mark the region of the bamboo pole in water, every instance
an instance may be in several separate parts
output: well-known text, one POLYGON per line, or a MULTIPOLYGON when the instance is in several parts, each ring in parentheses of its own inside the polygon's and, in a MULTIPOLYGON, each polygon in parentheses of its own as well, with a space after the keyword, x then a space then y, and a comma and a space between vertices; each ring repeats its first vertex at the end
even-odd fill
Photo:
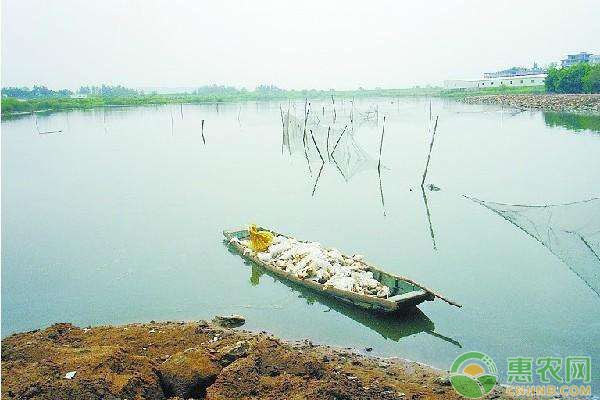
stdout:
POLYGON ((340 141, 346 130, 348 125, 346 125, 343 130, 336 142, 333 149, 331 153, 331 155, 332 157, 340 141))
POLYGON ((430 162, 431 154, 434 143, 435 136, 438 123, 438 120, 439 116, 436 116, 435 122, 433 130, 428 154, 425 169, 422 177, 421 188, 424 185, 426 177, 428 171, 428 167, 430 162))
POLYGON ((307 127, 307 122, 310 111, 310 103, 307 102, 307 99, 305 99, 304 112, 304 118, 303 137, 303 144, 305 148, 306 146, 306 141, 307 131, 306 133, 307 127))
POLYGON ((333 124, 335 124, 337 116, 335 105, 335 100, 333 95, 331 95, 332 102, 333 108, 333 124))
POLYGON ((206 120, 202 119, 201 124, 201 132, 202 136, 203 144, 206 144, 204 133, 204 125, 205 121, 206 120))
POLYGON ((317 144, 312 130, 310 130, 311 136, 311 138, 314 144, 321 159, 323 163, 325 162, 323 157, 317 144))
POLYGON ((385 124, 386 118, 384 115, 383 122, 382 133, 381 135, 379 151, 378 169, 378 173, 380 173, 381 167, 381 161, 382 149, 384 137, 385 129, 385 124))
POLYGON ((330 161, 329 147, 329 143, 331 127, 332 126, 328 126, 327 137, 326 145, 326 149, 328 157, 328 161, 330 161))
POLYGON ((382 203, 384 218, 386 215, 385 204, 381 174, 381 159, 383 142, 385 130, 385 124, 386 118, 384 115, 383 122, 382 133, 381 135, 379 153, 378 168, 377 166, 378 172, 379 183, 381 202, 382 203))
POLYGON ((281 105, 281 103, 279 106, 282 125, 282 145, 281 150, 283 156, 284 151, 285 139, 285 124, 283 112, 281 105))
POLYGON ((325 165, 325 162, 320 150, 318 146, 312 130, 310 130, 311 136, 311 138, 320 157, 322 162, 322 164, 320 168, 316 179, 315 182, 311 196, 314 196, 317 186, 320 177, 325 165))

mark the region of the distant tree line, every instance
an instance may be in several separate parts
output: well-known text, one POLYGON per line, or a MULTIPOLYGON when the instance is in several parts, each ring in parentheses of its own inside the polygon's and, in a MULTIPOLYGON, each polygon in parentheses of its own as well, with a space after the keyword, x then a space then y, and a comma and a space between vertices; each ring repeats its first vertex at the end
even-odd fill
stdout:
POLYGON ((53 91, 42 86, 36 86, 32 89, 26 88, 2 88, 1 112, 3 116, 24 113, 78 109, 86 109, 107 106, 127 106, 173 104, 196 104, 241 101, 312 99, 320 98, 329 100, 331 96, 346 98, 374 96, 383 96, 393 98, 404 96, 440 95, 444 92, 439 88, 382 89, 338 90, 331 89, 327 90, 306 89, 302 90, 286 90, 273 85, 265 84, 257 86, 254 90, 229 86, 212 85, 199 87, 190 92, 160 94, 156 92, 145 93, 120 86, 84 86, 74 93, 68 90, 53 91))
POLYGON ((10 87, 2 88, 1 91, 2 97, 9 97, 28 100, 30 99, 53 98, 67 97, 71 96, 73 92, 67 89, 60 90, 56 91, 49 89, 45 86, 39 86, 35 85, 32 89, 25 87, 10 87))
POLYGON ((195 89, 191 94, 200 95, 210 95, 233 94, 237 94, 243 91, 245 93, 246 89, 239 90, 233 86, 229 86, 217 85, 213 84, 213 85, 202 86, 195 89))
MULTIPOLYGON (((196 89, 191 94, 200 95, 232 95, 245 94, 250 92, 245 88, 238 89, 238 88, 232 86, 214 85, 210 85, 206 86, 203 86, 196 89)), ((254 91, 255 92, 262 95, 266 95, 281 94, 286 92, 285 90, 278 87, 274 85, 269 85, 263 84, 256 87, 254 91)))
POLYGON ((600 64, 580 63, 572 66, 560 68, 550 67, 545 82, 545 87, 547 92, 556 93, 600 93, 600 64))
POLYGON ((143 94, 143 92, 139 91, 119 85, 115 86, 105 85, 104 84, 100 86, 84 86, 80 87, 77 93, 81 95, 102 96, 111 97, 134 96, 143 94))
POLYGON ((143 94, 143 92, 128 88, 120 85, 114 86, 107 85, 95 86, 82 86, 75 93, 68 89, 56 90, 49 89, 45 86, 39 86, 35 85, 31 89, 27 87, 7 87, 1 89, 2 98, 13 98, 27 100, 37 99, 60 98, 70 97, 75 94, 87 96, 114 97, 120 97, 135 96, 143 94))

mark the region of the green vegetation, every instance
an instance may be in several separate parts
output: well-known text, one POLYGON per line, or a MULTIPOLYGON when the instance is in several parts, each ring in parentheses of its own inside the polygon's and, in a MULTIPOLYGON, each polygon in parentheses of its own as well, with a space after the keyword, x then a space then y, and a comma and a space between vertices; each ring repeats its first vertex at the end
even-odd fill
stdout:
POLYGON ((460 90, 462 89, 444 90, 440 91, 439 95, 443 97, 460 98, 474 96, 492 95, 511 94, 542 94, 546 92, 544 86, 523 86, 519 87, 500 86, 494 87, 476 89, 460 90))
MULTIPOLYGON (((73 96, 75 93, 67 89, 64 89, 56 91, 49 89, 45 86, 35 86, 31 89, 24 87, 12 87, 2 88, 2 98, 7 97, 27 100, 34 99, 61 98, 67 98, 73 96)), ((144 94, 140 91, 138 91, 121 86, 115 86, 103 85, 101 86, 89 86, 81 87, 77 92, 78 95, 83 96, 106 96, 110 97, 123 96, 134 96, 144 94)))
POLYGON ((580 63, 570 67, 558 68, 552 67, 548 70, 548 74, 545 81, 546 90, 551 93, 600 93, 600 64, 594 64, 580 63))
POLYGON ((100 97, 88 98, 76 98, 65 97, 61 98, 51 98, 24 100, 12 98, 2 98, 1 102, 2 114, 3 115, 19 113, 26 113, 36 111, 53 111, 78 108, 89 108, 102 106, 106 104, 104 99, 100 97))
MULTIPOLYGON (((8 97, 3 88, 2 109, 3 115, 41 111, 54 111, 72 109, 86 109, 105 106, 130 106, 155 105, 175 103, 194 104, 223 102, 302 99, 329 99, 332 95, 336 98, 383 97, 396 98, 410 96, 431 96, 440 94, 440 88, 382 89, 367 90, 361 88, 357 90, 345 91, 323 90, 285 90, 272 86, 262 85, 251 91, 230 87, 213 85, 199 88, 188 94, 142 94, 138 92, 126 95, 98 95, 96 90, 85 88, 80 89, 79 94, 87 97, 54 96, 43 98, 31 98, 30 96, 8 97)), ((24 88, 24 94, 29 89, 24 88)))
POLYGON ((503 86, 473 90, 447 90, 437 87, 416 87, 408 89, 364 89, 340 91, 332 90, 286 90, 270 85, 262 85, 252 90, 227 86, 210 85, 197 88, 189 93, 169 94, 146 93, 121 86, 83 86, 75 93, 65 89, 56 91, 40 86, 35 86, 31 89, 25 88, 3 88, 1 106, 4 117, 13 114, 74 109, 87 109, 108 106, 133 106, 175 104, 195 104, 246 101, 321 99, 342 98, 387 97, 392 98, 420 96, 435 96, 453 98, 461 98, 473 96, 511 94, 544 94, 549 86, 555 88, 552 92, 567 93, 600 93, 600 65, 592 66, 584 63, 573 67, 558 69, 552 67, 546 81, 546 86, 533 86, 513 87, 503 86))
POLYGON ((80 95, 86 95, 109 97, 129 96, 133 96, 142 95, 143 92, 121 86, 113 86, 103 85, 101 86, 86 86, 82 87, 76 92, 80 95))
POLYGON ((69 97, 74 93, 69 90, 65 89, 57 91, 51 90, 44 86, 35 86, 31 89, 24 87, 20 88, 16 87, 12 87, 2 88, 1 93, 3 98, 5 97, 9 97, 21 99, 49 98, 52 97, 69 97))

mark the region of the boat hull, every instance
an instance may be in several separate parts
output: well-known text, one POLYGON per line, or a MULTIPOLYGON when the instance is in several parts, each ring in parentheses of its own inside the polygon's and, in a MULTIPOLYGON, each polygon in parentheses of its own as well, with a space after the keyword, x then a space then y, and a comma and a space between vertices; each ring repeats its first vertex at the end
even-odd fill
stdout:
MULTIPOLYGON (((307 279, 302 279, 277 267, 262 261, 253 253, 244 252, 244 246, 235 241, 231 241, 233 238, 242 239, 246 238, 248 234, 247 230, 223 231, 228 245, 238 253, 241 257, 258 265, 278 277, 289 281, 301 286, 368 310, 386 313, 400 312, 412 308, 425 301, 429 301, 435 299, 431 293, 419 288, 402 294, 396 295, 386 299, 369 296, 349 291, 342 290, 332 287, 307 279)), ((399 287, 408 285, 414 287, 411 283, 404 281, 400 278, 380 270, 366 263, 364 263, 373 274, 376 279, 385 284, 392 289, 398 290, 399 287)), ((280 235, 279 233, 272 231, 273 234, 280 235)))

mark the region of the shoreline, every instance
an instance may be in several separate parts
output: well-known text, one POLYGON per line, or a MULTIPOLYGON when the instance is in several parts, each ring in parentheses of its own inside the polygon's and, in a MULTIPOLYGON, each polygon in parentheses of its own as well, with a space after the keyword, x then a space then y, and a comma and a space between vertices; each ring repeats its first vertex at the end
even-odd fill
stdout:
POLYGON ((420 97, 435 97, 441 92, 437 89, 381 89, 377 90, 341 90, 337 91, 323 90, 293 90, 270 93, 248 92, 201 94, 182 93, 176 94, 145 94, 134 96, 91 96, 83 98, 59 97, 24 99, 18 99, 10 97, 2 98, 2 117, 18 115, 22 113, 34 113, 40 111, 80 110, 107 107, 138 106, 205 104, 230 104, 244 102, 280 101, 279 102, 314 100, 322 100, 333 103, 337 99, 347 99, 380 97, 394 99, 420 97))
MULTIPOLYGON (((292 398, 315 399, 351 398, 370 399, 460 399, 449 383, 447 372, 419 362, 396 358, 375 357, 358 353, 354 350, 314 344, 307 340, 294 342, 281 340, 265 332, 252 332, 228 327, 224 323, 199 321, 195 322, 156 322, 82 328, 66 323, 55 324, 45 329, 11 335, 2 340, 2 391, 4 399, 43 399, 66 398, 106 399, 127 398, 169 399, 180 398, 233 399, 292 398)), ((492 392, 494 398, 506 398, 500 387, 492 392)))
POLYGON ((523 109, 529 109, 547 111, 595 115, 600 115, 600 94, 491 94, 487 95, 466 95, 458 100, 467 104, 476 104, 499 105, 523 109))
MULTIPOLYGON (((392 95, 386 94, 380 95, 360 96, 360 98, 378 97, 392 99, 392 101, 409 98, 435 98, 445 100, 451 100, 472 105, 499 105, 524 110, 537 110, 589 116, 600 116, 600 94, 559 94, 537 93, 501 93, 487 94, 479 92, 475 93, 462 92, 449 94, 437 93, 392 95)), ((207 99, 197 100, 175 99, 153 102, 137 102, 114 104, 107 102, 82 105, 78 104, 53 108, 47 108, 24 111, 3 111, 1 120, 9 120, 29 115, 44 114, 51 114, 59 112, 82 111, 90 111, 114 108, 152 107, 170 105, 222 105, 251 102, 289 101, 291 99, 283 98, 225 99, 207 99)), ((337 95, 341 99, 350 99, 354 97, 346 95, 337 95)), ((314 99, 323 99, 324 97, 318 96, 314 99)), ((296 101, 302 98, 292 98, 296 101)))

